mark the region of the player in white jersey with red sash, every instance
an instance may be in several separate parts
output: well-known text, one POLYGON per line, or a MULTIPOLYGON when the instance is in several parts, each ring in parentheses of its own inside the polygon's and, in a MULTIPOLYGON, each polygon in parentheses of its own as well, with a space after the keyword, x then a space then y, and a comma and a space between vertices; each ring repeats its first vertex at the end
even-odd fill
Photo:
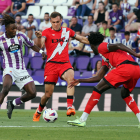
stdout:
MULTIPOLYGON (((11 87, 13 82, 18 86, 20 90, 24 89, 26 92, 25 94, 20 97, 15 99, 12 101, 8 101, 7 104, 8 112, 7 112, 9 120, 10 119, 11 119, 12 112, 14 108, 14 106, 19 105, 23 103, 36 97, 36 90, 34 82, 32 78, 27 71, 25 67, 24 61, 22 53, 22 48, 23 44, 24 44, 35 51, 41 53, 44 59, 45 59, 46 56, 43 51, 34 44, 34 42, 29 39, 24 33, 17 31, 17 27, 13 18, 8 15, 4 15, 3 24, 4 24, 6 28, 6 32, 2 35, 0 37, 0 49, 2 50, 3 60, 3 70, 4 68, 3 75, 3 87, 1 92, 0 93, 0 105, 2 104, 4 99, 10 90, 11 87)), ((36 35, 38 34, 40 33, 36 33, 36 35)))

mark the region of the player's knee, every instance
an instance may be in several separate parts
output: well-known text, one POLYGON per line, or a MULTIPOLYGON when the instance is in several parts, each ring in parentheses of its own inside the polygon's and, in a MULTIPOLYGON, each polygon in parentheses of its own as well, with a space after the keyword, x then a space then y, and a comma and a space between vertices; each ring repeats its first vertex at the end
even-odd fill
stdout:
POLYGON ((49 99, 52 95, 52 92, 48 91, 45 91, 45 98, 49 99))
POLYGON ((122 86, 121 95, 121 96, 123 99, 129 96, 130 96, 130 94, 129 90, 123 87, 122 86))
POLYGON ((121 93, 121 96, 123 99, 131 95, 129 94, 131 93, 121 93))
POLYGON ((49 94, 45 94, 46 99, 52 98, 50 97, 53 95, 49 94))
POLYGON ((35 98, 37 93, 35 92, 37 91, 30 91, 30 96, 32 99, 35 98))

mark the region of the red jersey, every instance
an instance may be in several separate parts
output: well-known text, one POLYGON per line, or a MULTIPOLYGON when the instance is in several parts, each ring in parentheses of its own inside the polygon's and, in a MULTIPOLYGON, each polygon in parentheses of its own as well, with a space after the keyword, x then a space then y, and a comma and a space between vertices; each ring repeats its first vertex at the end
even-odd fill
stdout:
POLYGON ((103 59, 102 64, 102 65, 106 65, 108 68, 110 64, 110 67, 116 67, 121 63, 126 60, 133 61, 135 60, 130 56, 132 55, 130 55, 126 52, 121 50, 117 50, 114 52, 109 52, 108 45, 108 43, 104 42, 100 44, 98 48, 98 51, 102 58, 103 59))
POLYGON ((69 61, 68 49, 68 45, 69 39, 70 37, 74 37, 75 36, 75 32, 69 28, 67 28, 61 27, 61 30, 57 31, 53 30, 52 28, 48 28, 46 29, 42 32, 42 36, 46 38, 45 44, 47 52, 47 61, 51 61, 64 62, 69 61))

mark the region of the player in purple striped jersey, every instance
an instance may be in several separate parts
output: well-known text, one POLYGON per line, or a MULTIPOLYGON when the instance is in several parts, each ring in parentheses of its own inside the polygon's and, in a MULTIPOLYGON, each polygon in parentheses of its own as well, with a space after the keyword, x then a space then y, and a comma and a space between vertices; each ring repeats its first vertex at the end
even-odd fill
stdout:
MULTIPOLYGON (((3 75, 3 87, 1 92, 0 93, 0 105, 2 104, 4 99, 10 90, 11 87, 13 82, 18 86, 20 90, 24 89, 26 92, 25 94, 20 97, 15 99, 13 101, 9 101, 7 102, 7 106, 8 112, 7 110, 8 118, 11 119, 12 112, 14 108, 14 106, 19 105, 23 103, 36 97, 36 90, 34 82, 30 75, 28 73, 25 67, 22 52, 22 48, 23 44, 24 44, 30 48, 37 52, 39 52, 42 54, 42 58, 45 59, 46 57, 45 53, 38 47, 34 44, 34 42, 29 39, 24 33, 17 31, 17 27, 13 18, 8 15, 5 14, 3 20, 3 24, 4 24, 6 28, 6 32, 4 34, 0 36, 0 49, 2 50, 3 60, 3 70, 4 68, 3 75)), ((39 37, 40 37, 39 32, 36 32, 36 36, 39 37)))

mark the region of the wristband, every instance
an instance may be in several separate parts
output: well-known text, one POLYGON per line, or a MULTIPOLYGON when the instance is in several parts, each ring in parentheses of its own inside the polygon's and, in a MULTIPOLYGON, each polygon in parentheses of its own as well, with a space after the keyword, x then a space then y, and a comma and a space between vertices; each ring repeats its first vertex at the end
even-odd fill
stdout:
POLYGON ((41 55, 44 51, 40 49, 39 52, 41 55))

